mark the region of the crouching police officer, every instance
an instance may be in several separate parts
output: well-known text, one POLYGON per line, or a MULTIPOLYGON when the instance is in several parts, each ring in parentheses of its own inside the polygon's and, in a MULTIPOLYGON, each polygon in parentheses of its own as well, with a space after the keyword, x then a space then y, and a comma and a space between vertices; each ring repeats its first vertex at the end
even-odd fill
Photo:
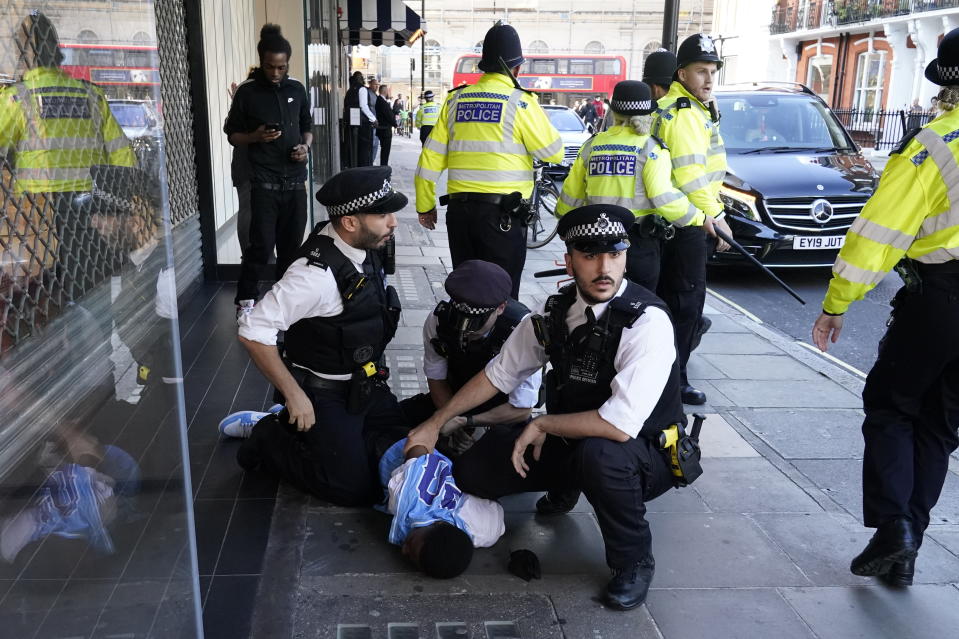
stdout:
POLYGON ((246 469, 270 472, 302 490, 339 505, 364 505, 376 502, 382 495, 367 446, 385 429, 404 422, 397 401, 384 382, 386 371, 378 364, 396 329, 401 309, 395 289, 386 286, 384 270, 377 251, 390 239, 397 225, 395 212, 405 207, 408 198, 392 189, 389 167, 363 167, 343 171, 326 182, 315 197, 329 210, 330 222, 318 224, 299 251, 298 257, 252 312, 239 318, 239 338, 262 373, 284 395, 285 411, 259 421, 238 452, 238 462, 246 469), (285 329, 285 365, 276 347, 277 331, 285 329))
POLYGON ((439 118, 420 155, 414 178, 419 224, 431 230, 436 225, 435 185, 443 171, 447 170, 449 201, 447 220, 450 253, 454 267, 467 259, 480 259, 500 264, 512 278, 511 297, 518 299, 522 271, 526 260, 526 223, 529 213, 522 200, 530 198, 534 185, 533 160, 557 163, 563 159, 564 147, 560 136, 539 104, 535 94, 520 87, 514 76, 524 61, 518 34, 512 26, 497 24, 486 33, 479 67, 484 73, 476 85, 453 89, 440 111, 439 118))
MULTIPOLYGON (((509 275, 497 265, 479 260, 467 260, 454 269, 446 279, 445 287, 450 299, 439 302, 423 326, 424 366, 429 392, 403 400, 400 405, 410 424, 415 425, 427 420, 494 357, 517 325, 530 312, 526 306, 510 297, 511 281, 509 275)), ((508 394, 501 393, 462 415, 455 416, 442 427, 441 434, 451 436, 446 448, 454 453, 461 452, 472 443, 472 428, 525 422, 539 399, 542 372, 538 370, 508 394)))
POLYGON ((839 338, 845 312, 853 301, 861 299, 895 266, 906 284, 894 297, 892 315, 863 392, 864 411, 863 508, 865 526, 878 529, 863 552, 852 560, 851 571, 859 576, 876 576, 893 585, 912 585, 915 558, 949 469, 950 454, 959 444, 959 250, 959 28, 946 35, 925 74, 930 81, 943 87, 936 100, 942 114, 902 142, 890 157, 878 187, 847 233, 846 243, 838 255, 821 313, 813 328, 813 342, 823 351, 839 338))
POLYGON ((613 127, 595 136, 584 144, 565 181, 556 210, 558 216, 585 204, 614 204, 631 210, 636 220, 628 229, 630 246, 627 252, 626 276, 653 292, 658 285, 663 238, 673 235, 671 226, 702 225, 704 214, 691 204, 685 195, 672 185, 670 153, 663 142, 650 135, 653 112, 658 104, 652 99, 649 86, 639 81, 621 81, 615 86, 610 104, 613 120, 613 127))
MULTIPOLYGON (((724 210, 717 194, 726 173, 726 156, 719 130, 719 115, 711 94, 715 74, 722 65, 712 40, 706 34, 696 34, 686 39, 679 48, 677 57, 678 67, 668 93, 660 99, 652 133, 666 143, 672 155, 672 181, 705 216, 702 221, 676 230, 675 235, 664 247, 661 277, 657 292, 669 306, 674 320, 684 404, 705 404, 706 395, 689 384, 686 369, 689 357, 705 327, 702 317, 706 292, 706 232, 715 237, 714 225, 731 237, 731 231, 724 219, 724 210)), ((716 249, 721 251, 730 248, 724 241, 718 240, 716 249)))
POLYGON ((546 380, 548 414, 511 429, 492 429, 458 460, 454 472, 460 489, 489 499, 526 491, 581 489, 594 508, 605 541, 607 563, 615 572, 605 591, 605 604, 618 609, 631 609, 644 602, 654 571, 650 532, 643 504, 675 485, 667 458, 654 442, 666 428, 684 422, 671 322, 664 304, 650 292, 624 278, 628 230, 635 220, 631 211, 618 206, 590 205, 569 212, 559 221, 558 232, 567 245, 566 266, 575 282, 548 299, 542 313, 525 318, 509 337, 498 355, 429 420, 410 432, 408 446, 423 445, 432 448, 442 424, 501 392, 509 392, 549 360, 553 367, 546 380))

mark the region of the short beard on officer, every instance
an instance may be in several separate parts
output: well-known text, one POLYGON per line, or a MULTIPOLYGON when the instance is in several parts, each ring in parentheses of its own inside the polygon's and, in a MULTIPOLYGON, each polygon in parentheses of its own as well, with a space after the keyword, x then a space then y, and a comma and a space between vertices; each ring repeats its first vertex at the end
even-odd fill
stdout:
POLYGON ((586 253, 568 245, 566 257, 567 269, 573 277, 579 295, 587 304, 592 305, 609 301, 617 294, 625 276, 626 260, 626 250, 613 253, 586 253))
MULTIPOLYGON (((366 214, 359 214, 352 217, 356 220, 357 228, 351 232, 353 236, 351 244, 357 249, 372 250, 382 248, 389 238, 393 236, 393 228, 384 234, 378 233, 371 229, 368 223, 366 214)), ((346 232, 350 232, 343 226, 343 218, 333 218, 335 227, 346 232)))

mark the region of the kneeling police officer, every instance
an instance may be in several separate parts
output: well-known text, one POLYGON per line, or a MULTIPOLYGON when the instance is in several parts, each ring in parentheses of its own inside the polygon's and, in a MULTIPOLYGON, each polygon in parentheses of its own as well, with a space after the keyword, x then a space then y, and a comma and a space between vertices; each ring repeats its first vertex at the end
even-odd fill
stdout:
POLYGON ((302 490, 342 506, 375 504, 382 494, 369 446, 384 432, 404 422, 397 400, 385 383, 387 371, 379 362, 397 327, 401 307, 395 289, 387 286, 378 251, 392 236, 397 224, 395 212, 405 207, 408 198, 391 187, 389 167, 365 167, 345 170, 327 181, 317 194, 317 200, 327 208, 331 221, 318 224, 299 250, 297 258, 252 312, 239 318, 239 338, 264 376, 283 395, 286 408, 277 417, 259 421, 238 452, 238 461, 246 470, 262 470, 280 477, 302 490), (285 330, 285 363, 276 347, 277 331, 285 330))
POLYGON ((655 442, 665 431, 675 433, 684 423, 672 326, 664 303, 649 291, 624 279, 628 230, 635 220, 630 210, 614 205, 591 205, 572 210, 559 221, 558 232, 567 245, 566 266, 575 282, 548 299, 541 313, 525 318, 509 337, 498 355, 431 418, 409 433, 408 446, 434 447, 439 430, 448 420, 502 392, 509 392, 549 360, 553 367, 546 380, 548 414, 511 429, 492 429, 458 460, 454 473, 461 490, 488 498, 529 491, 581 489, 594 508, 604 538, 607 562, 615 574, 605 589, 604 603, 616 609, 631 609, 644 603, 655 567, 644 503, 676 485, 668 458, 655 442))
MULTIPOLYGON (((530 311, 525 305, 509 297, 512 283, 508 273, 498 265, 480 260, 468 260, 456 267, 445 280, 445 288, 450 298, 439 303, 423 325, 424 365, 429 391, 401 401, 401 406, 410 424, 416 425, 428 419, 495 356, 514 329, 530 311)), ((501 393, 464 414, 452 418, 442 429, 442 435, 452 435, 448 448, 453 453, 461 452, 472 443, 472 428, 525 422, 538 401, 541 384, 541 371, 537 370, 509 394, 501 393)))

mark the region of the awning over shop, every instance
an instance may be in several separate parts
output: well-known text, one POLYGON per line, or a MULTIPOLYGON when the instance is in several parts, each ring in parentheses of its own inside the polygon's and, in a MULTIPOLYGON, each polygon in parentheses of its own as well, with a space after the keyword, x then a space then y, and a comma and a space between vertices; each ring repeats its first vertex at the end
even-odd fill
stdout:
POLYGON ((402 46, 407 44, 416 33, 420 38, 425 31, 425 24, 417 13, 408 7, 400 0, 339 0, 341 37, 344 44, 377 46, 384 45, 402 46))

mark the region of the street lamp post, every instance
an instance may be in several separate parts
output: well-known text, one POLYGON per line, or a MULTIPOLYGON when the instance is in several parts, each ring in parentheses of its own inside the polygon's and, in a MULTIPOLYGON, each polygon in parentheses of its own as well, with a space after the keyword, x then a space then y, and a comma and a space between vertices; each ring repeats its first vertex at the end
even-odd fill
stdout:
MULTIPOLYGON (((421 40, 421 96, 425 91, 425 33, 421 40)), ((425 0, 421 0, 421 15, 423 20, 425 20, 425 0)))

